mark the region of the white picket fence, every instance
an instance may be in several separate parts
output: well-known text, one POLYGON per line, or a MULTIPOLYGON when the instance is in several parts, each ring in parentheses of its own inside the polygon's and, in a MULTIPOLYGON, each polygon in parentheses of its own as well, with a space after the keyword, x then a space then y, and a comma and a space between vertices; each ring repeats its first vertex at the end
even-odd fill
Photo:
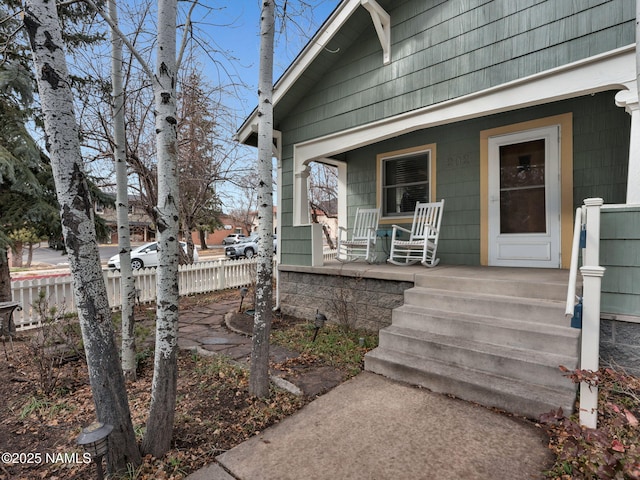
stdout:
MULTIPOLYGON (((182 296, 217 291, 249 285, 255 279, 257 258, 251 259, 205 261, 179 267, 179 295, 182 296)), ((39 298, 40 291, 44 291, 49 307, 55 307, 58 311, 75 312, 75 301, 73 293, 72 276, 69 274, 30 279, 12 281, 12 299, 21 305, 22 309, 14 311, 13 318, 17 331, 40 327, 40 319, 33 306, 39 298)), ((151 303, 156 301, 156 268, 140 269, 134 272, 138 303, 151 303)), ((113 270, 103 270, 110 307, 115 311, 121 308, 120 272, 113 270)), ((335 259, 336 250, 324 250, 324 261, 335 259)), ((278 267, 274 257, 274 271, 278 267)))
MULTIPOLYGON (((249 259, 208 261, 179 267, 179 295, 183 296, 201 293, 205 293, 248 285, 255 279, 257 258, 249 259)), ((33 306, 39 298, 40 291, 44 291, 49 307, 56 307, 58 311, 76 312, 73 291, 72 277, 71 274, 12 281, 12 290, 13 300, 19 303, 23 309, 14 311, 13 318, 17 331, 38 327, 40 320, 33 306)), ((156 301, 156 268, 136 270, 134 274, 139 303, 150 303, 156 301)), ((110 307, 115 310, 121 307, 120 272, 111 270, 103 271, 110 307)))

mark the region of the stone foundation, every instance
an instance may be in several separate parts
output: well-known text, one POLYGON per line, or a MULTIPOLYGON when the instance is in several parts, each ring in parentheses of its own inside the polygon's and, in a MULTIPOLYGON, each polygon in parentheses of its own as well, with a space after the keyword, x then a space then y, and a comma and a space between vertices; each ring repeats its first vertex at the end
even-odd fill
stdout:
POLYGON ((404 291, 414 286, 413 282, 384 280, 375 278, 366 278, 348 274, 342 275, 285 271, 280 271, 280 301, 281 309, 284 314, 312 321, 318 311, 324 314, 330 322, 347 325, 372 331, 376 331, 391 324, 391 310, 404 304, 404 291))
POLYGON ((600 331, 600 360, 602 366, 607 366, 620 367, 628 373, 636 376, 640 376, 640 323, 615 320, 602 319, 600 331))

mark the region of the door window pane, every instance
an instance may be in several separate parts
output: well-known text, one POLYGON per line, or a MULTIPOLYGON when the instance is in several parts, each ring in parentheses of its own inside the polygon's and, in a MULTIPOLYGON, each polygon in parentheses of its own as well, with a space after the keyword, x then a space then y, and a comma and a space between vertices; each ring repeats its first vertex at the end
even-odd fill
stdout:
POLYGON ((533 233, 545 233, 547 228, 545 197, 545 139, 531 141, 509 145, 500 146, 500 229, 502 234, 533 233))

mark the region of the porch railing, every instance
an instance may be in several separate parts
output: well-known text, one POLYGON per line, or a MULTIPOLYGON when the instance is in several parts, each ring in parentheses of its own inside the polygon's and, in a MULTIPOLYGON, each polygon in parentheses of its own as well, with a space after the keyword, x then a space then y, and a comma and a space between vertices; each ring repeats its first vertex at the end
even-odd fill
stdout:
MULTIPOLYGON (((576 220, 574 232, 569 286, 567 296, 567 314, 573 313, 573 300, 575 293, 579 249, 583 246, 583 253, 582 257, 583 265, 580 269, 583 279, 582 311, 579 323, 582 329, 580 360, 580 369, 594 371, 599 370, 600 324, 600 310, 601 284, 605 269, 599 265, 600 231, 600 210, 604 200, 600 198, 592 198, 584 200, 584 206, 576 211, 576 220)), ((580 424, 589 428, 597 428, 598 387, 581 382, 580 387, 580 409, 579 414, 580 424)))
POLYGON ((585 227, 584 221, 585 213, 584 207, 578 207, 576 211, 572 247, 569 282, 567 292, 565 315, 569 316, 574 314, 575 303, 577 298, 576 291, 578 267, 580 253, 581 239, 581 233, 585 227))

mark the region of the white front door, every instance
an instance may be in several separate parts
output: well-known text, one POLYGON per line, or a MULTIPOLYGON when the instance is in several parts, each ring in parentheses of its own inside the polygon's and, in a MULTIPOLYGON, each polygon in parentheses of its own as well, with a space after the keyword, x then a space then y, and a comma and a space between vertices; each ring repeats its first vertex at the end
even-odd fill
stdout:
POLYGON ((488 212, 489 252, 489 265, 555 268, 560 268, 560 189, 559 126, 552 126, 489 138, 489 177, 488 182, 489 204, 488 212))

